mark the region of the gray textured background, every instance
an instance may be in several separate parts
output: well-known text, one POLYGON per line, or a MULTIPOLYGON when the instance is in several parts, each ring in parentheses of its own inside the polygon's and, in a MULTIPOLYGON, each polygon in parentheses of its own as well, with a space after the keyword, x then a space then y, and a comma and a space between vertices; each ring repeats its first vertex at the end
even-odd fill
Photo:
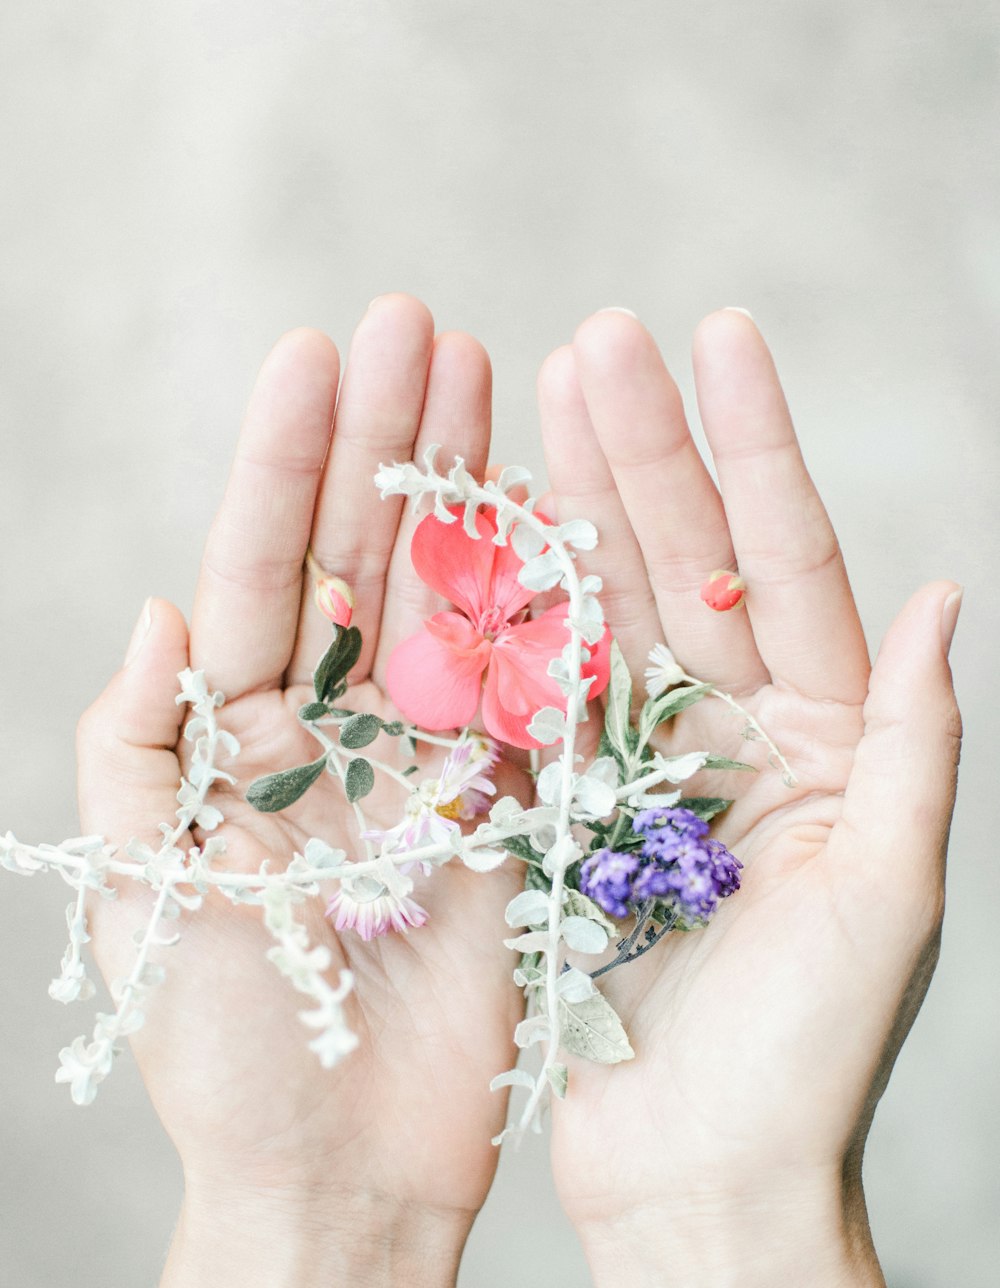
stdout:
MULTIPOLYGON (((749 307, 773 345, 813 471, 841 534, 873 644, 905 596, 925 579, 950 575, 968 586, 953 656, 968 734, 952 856, 945 944, 938 976, 875 1121, 866 1180, 876 1241, 893 1288, 987 1288, 1000 1274, 999 885, 993 833, 997 691, 997 325, 1000 284, 997 12, 990 0, 799 0, 682 5, 641 0, 501 4, 188 0, 156 6, 38 1, 0 16, 0 534, 2 557, 0 825, 31 841, 74 834, 72 742, 75 719, 115 668, 145 595, 159 593, 189 609, 202 538, 218 498, 243 403, 258 362, 282 329, 302 323, 324 327, 342 344, 370 297, 393 288, 425 298, 442 328, 469 328, 495 357, 498 429, 505 457, 540 467, 532 386, 538 363, 594 307, 627 304, 651 327, 688 392, 688 337, 699 316, 724 303, 749 307)), ((154 1284, 179 1199, 179 1169, 126 1056, 92 1108, 80 1111, 52 1081, 57 1049, 87 1026, 89 1008, 64 1010, 45 996, 62 950, 65 886, 0 875, 0 1282, 13 1288, 154 1284)), ((469 1288, 585 1286, 588 1275, 552 1196, 541 1146, 510 1155, 470 1245, 461 1281, 469 1288)))

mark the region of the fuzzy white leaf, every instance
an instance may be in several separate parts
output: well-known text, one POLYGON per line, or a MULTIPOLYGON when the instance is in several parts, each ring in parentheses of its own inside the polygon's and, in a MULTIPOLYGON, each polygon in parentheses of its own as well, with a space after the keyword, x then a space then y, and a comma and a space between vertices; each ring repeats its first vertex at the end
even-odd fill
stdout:
POLYGON ((584 917, 571 916, 564 919, 560 925, 560 933, 569 948, 582 953, 591 954, 603 952, 608 943, 608 935, 602 926, 584 917))
POLYGON ((527 733, 543 745, 552 745, 564 737, 567 726, 566 715, 556 707, 547 706, 540 709, 534 716, 528 726, 527 733))
POLYGON ((589 773, 577 779, 573 793, 574 804, 578 813, 594 818, 602 818, 611 813, 618 801, 615 789, 589 773))
POLYGON ((588 973, 572 967, 563 972, 558 978, 558 988, 559 996, 566 1002, 571 1004, 584 1001, 597 991, 596 986, 588 973))
POLYGON ((563 574, 563 568, 555 551, 549 550, 525 563, 518 574, 518 581, 528 589, 539 592, 551 589, 559 583, 563 574))
POLYGON ((539 1042, 547 1041, 552 1034, 548 1015, 535 1015, 519 1022, 514 1031, 514 1040, 516 1045, 522 1049, 539 1042))
POLYGON ((519 893, 509 902, 505 911, 505 920, 511 928, 546 924, 548 917, 548 895, 540 889, 529 889, 519 893))
POLYGON ((513 529, 510 536, 510 543, 518 557, 525 562, 530 560, 541 554, 547 543, 545 537, 528 523, 522 522, 513 529))
POLYGON ((485 847, 470 848, 462 847, 459 851, 459 856, 464 865, 473 871, 480 873, 490 872, 500 867, 505 861, 507 857, 507 852, 501 849, 496 849, 485 847))
POLYGON ((557 530, 558 539, 565 544, 571 545, 580 550, 590 551, 595 548, 598 542, 598 533, 596 527, 588 520, 576 518, 561 524, 557 530))
POLYGON ((582 856, 582 849, 571 835, 567 835, 555 841, 545 853, 543 859, 543 869, 550 878, 558 871, 563 870, 582 856))
POLYGON ((650 767, 655 770, 663 772, 668 781, 675 783, 679 783, 688 779, 698 772, 704 765, 708 757, 708 753, 693 752, 677 756, 665 757, 658 753, 654 757, 650 767))
POLYGON ((518 1086, 533 1090, 535 1085, 535 1079, 523 1069, 516 1068, 497 1075, 492 1079, 489 1085, 491 1091, 499 1090, 509 1086, 518 1086))
POLYGON ((530 931, 519 936, 504 939, 503 943, 507 947, 522 954, 547 951, 550 945, 549 937, 547 931, 530 931))

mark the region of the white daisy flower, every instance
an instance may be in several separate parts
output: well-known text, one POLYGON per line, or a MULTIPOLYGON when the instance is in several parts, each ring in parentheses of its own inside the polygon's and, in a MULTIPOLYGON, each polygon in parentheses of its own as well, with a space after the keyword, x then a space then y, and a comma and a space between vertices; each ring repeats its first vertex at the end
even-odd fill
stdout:
POLYGON ((682 682, 685 678, 685 673, 666 644, 658 643, 653 646, 648 656, 651 664, 645 671, 647 695, 654 700, 669 688, 682 682))

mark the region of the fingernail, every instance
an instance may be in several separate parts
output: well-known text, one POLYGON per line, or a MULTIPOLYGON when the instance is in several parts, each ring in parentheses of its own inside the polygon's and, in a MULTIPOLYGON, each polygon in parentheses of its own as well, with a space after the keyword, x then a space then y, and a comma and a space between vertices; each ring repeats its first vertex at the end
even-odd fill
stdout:
POLYGON ((638 320, 636 313, 629 309, 621 306, 607 306, 597 311, 600 312, 615 312, 624 314, 634 319, 638 320))
POLYGON ((942 607, 941 622, 942 642, 945 655, 949 652, 956 627, 965 587, 960 587, 946 598, 942 607))
POLYGON ((752 321, 754 321, 752 314, 747 309, 737 306, 725 306, 725 311, 731 311, 739 313, 745 316, 752 321))
POLYGON ((369 303, 366 309, 366 312, 371 310, 378 302, 384 298, 384 295, 376 295, 369 303))
POLYGON ((149 632, 152 623, 151 602, 151 597, 146 599, 138 620, 132 634, 125 657, 124 666, 128 667, 136 658, 149 632))

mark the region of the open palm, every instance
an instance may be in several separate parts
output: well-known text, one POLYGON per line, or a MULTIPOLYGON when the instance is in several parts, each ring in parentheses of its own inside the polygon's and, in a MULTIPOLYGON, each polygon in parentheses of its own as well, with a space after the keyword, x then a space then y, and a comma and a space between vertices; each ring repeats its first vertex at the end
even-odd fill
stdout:
POLYGON ((752 321, 728 309, 705 320, 694 341, 699 408, 720 479, 716 488, 690 437, 676 388, 645 328, 619 311, 596 315, 542 368, 540 392, 546 450, 558 517, 598 516, 603 540, 587 566, 605 579, 604 606, 639 689, 649 646, 665 639, 688 672, 736 696, 788 758, 797 782, 790 788, 768 763, 765 745, 741 741, 741 721, 718 699, 705 700, 674 722, 668 749, 710 751, 758 764, 760 773, 702 776, 693 791, 736 798, 713 831, 744 863, 743 886, 704 930, 670 936, 652 952, 601 980, 629 1030, 637 1059, 612 1068, 578 1064, 554 1122, 553 1161, 559 1194, 586 1241, 588 1223, 613 1231, 619 1247, 640 1234, 651 1210, 670 1209, 698 1229, 699 1215, 783 1201, 822 1202, 859 1182, 862 1149, 873 1109, 934 970, 943 904, 943 859, 954 792, 959 726, 942 637, 942 610, 955 585, 936 582, 913 597, 888 634, 873 672, 833 530, 803 464, 773 363, 752 321), (749 587, 746 611, 713 614, 697 594, 710 571, 738 565, 749 587))
MULTIPOLYGON (((190 663, 227 696, 219 721, 239 738, 238 788, 220 791, 227 864, 241 872, 282 865, 313 836, 356 853, 357 824, 338 784, 326 774, 294 807, 278 815, 259 815, 242 797, 254 777, 315 759, 320 749, 295 714, 312 697, 311 672, 330 641, 330 624, 316 609, 301 571, 308 544, 321 565, 353 586, 364 647, 343 705, 396 719, 381 690, 386 660, 394 645, 440 606, 413 574, 408 553, 414 522, 397 501, 381 502, 371 480, 380 461, 405 460, 435 441, 481 476, 486 464, 490 426, 490 368, 484 350, 467 335, 435 336, 424 306, 403 295, 374 301, 355 335, 339 395, 337 350, 317 331, 285 336, 265 364, 250 403, 226 495, 209 537, 189 633, 176 607, 153 600, 149 632, 80 725, 80 797, 84 828, 121 842, 133 835, 153 841, 157 822, 172 818, 184 750, 175 698, 177 672, 190 663)), ((504 1099, 488 1092, 490 1077, 511 1063, 511 1032, 520 1004, 497 928, 516 873, 472 874, 454 862, 418 884, 417 896, 430 914, 426 927, 365 942, 355 933, 334 934, 318 900, 304 910, 312 943, 324 943, 356 979, 347 1017, 361 1045, 333 1071, 322 1070, 299 1020, 300 999, 264 956, 271 942, 257 910, 212 897, 184 924, 181 942, 162 958, 168 978, 149 998, 149 1022, 132 1043, 157 1110, 180 1152, 190 1184, 323 1188, 324 1193, 472 1215, 484 1199, 497 1162, 490 1140, 502 1122, 504 1099)), ((94 907, 91 919, 99 961, 109 978, 128 971, 132 933, 147 913, 147 891, 123 889, 119 900, 94 907)), ((391 780, 364 801, 370 823, 385 828, 399 821, 405 792, 391 780)), ((400 742, 382 734, 373 751, 391 763, 400 742)), ((499 791, 523 788, 514 771, 500 766, 499 791)), ((430 773, 443 753, 429 747, 419 754, 430 773)))

